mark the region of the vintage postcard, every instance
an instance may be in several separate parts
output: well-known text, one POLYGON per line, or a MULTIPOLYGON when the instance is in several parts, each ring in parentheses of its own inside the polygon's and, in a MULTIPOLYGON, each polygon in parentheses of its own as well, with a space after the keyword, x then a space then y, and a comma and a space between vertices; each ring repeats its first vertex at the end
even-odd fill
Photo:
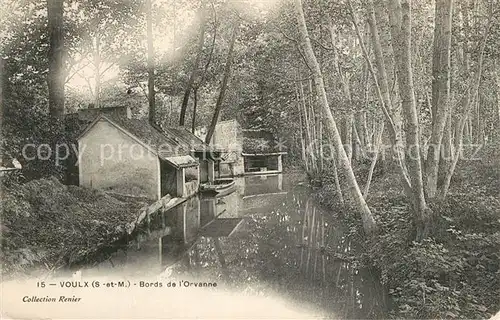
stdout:
POLYGON ((500 0, 0 0, 0 180, 1 284, 0 318, 6 319, 500 319, 500 0))

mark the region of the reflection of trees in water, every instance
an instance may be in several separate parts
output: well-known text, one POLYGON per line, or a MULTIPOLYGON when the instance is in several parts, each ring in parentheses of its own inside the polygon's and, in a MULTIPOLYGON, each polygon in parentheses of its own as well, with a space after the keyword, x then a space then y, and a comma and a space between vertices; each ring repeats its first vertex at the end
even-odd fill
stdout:
POLYGON ((336 313, 344 318, 361 317, 371 317, 382 316, 383 304, 383 294, 370 270, 359 268, 356 262, 350 257, 355 255, 356 249, 356 239, 340 226, 336 225, 332 218, 316 207, 311 199, 308 199, 303 206, 299 246, 300 250, 300 256, 299 269, 304 283, 309 282, 312 290, 318 291, 317 296, 323 299, 324 303, 333 302, 336 313))
POLYGON ((363 318, 380 316, 383 309, 381 292, 369 271, 361 269, 349 257, 356 253, 357 239, 352 237, 339 222, 334 221, 331 215, 316 207, 313 201, 305 194, 292 192, 279 204, 270 211, 247 215, 245 219, 245 226, 229 238, 215 238, 199 237, 195 244, 186 254, 185 264, 175 267, 179 273, 203 274, 204 279, 212 279, 216 277, 226 285, 248 292, 263 291, 270 288, 301 303, 311 303, 345 318, 363 318))
POLYGON ((222 248, 220 239, 212 237, 199 237, 188 249, 184 251, 179 260, 179 262, 168 267, 175 273, 180 276, 184 276, 189 275, 198 277, 204 281, 220 279, 223 280, 227 280, 227 266, 224 252, 222 248))

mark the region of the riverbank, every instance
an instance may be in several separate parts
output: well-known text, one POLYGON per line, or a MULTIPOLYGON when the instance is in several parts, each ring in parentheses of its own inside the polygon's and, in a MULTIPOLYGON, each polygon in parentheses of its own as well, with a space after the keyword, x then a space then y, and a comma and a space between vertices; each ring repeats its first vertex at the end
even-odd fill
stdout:
POLYGON ((2 244, 1 256, 2 264, 2 276, 5 278, 28 274, 36 270, 52 271, 64 267, 81 264, 94 259, 96 254, 105 254, 106 248, 127 237, 138 220, 139 216, 152 201, 142 198, 113 196, 97 190, 62 184, 55 178, 34 180, 23 184, 2 181, 1 218, 2 244))
MULTIPOLYGON (((489 318, 500 310, 500 186, 500 173, 498 161, 473 161, 461 163, 457 173, 453 180, 451 192, 445 201, 431 204, 435 217, 430 237, 421 243, 415 243, 411 215, 408 203, 400 191, 399 176, 392 171, 381 170, 373 180, 370 194, 367 201, 379 225, 379 232, 366 247, 366 255, 361 260, 373 265, 380 271, 382 281, 388 290, 392 301, 390 315, 395 318, 489 318)), ((359 218, 353 210, 346 209, 342 210, 335 194, 335 187, 330 183, 316 184, 316 197, 326 207, 333 208, 360 233, 362 232, 359 218)))

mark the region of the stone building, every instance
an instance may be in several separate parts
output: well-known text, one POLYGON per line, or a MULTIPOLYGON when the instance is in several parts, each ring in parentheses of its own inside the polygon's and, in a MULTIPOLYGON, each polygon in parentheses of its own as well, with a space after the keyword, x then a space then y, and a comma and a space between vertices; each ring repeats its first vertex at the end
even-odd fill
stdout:
MULTIPOLYGON (((236 176, 240 176, 248 174, 281 173, 283 169, 282 164, 283 156, 287 154, 285 148, 274 138, 272 134, 264 130, 254 129, 242 129, 239 123, 235 119, 219 122, 216 126, 210 145, 222 151, 221 158, 217 165, 217 174, 219 177, 236 176)), ((205 139, 206 128, 199 128, 196 133, 201 139, 205 139)))
POLYGON ((95 118, 78 137, 79 159, 78 163, 79 181, 80 185, 114 192, 147 197, 153 199, 159 199, 168 194, 175 197, 188 197, 198 192, 200 182, 214 180, 214 162, 212 158, 215 151, 194 135, 183 128, 169 128, 165 129, 149 124, 147 120, 131 119, 130 114, 126 107, 122 110, 115 109, 108 113, 98 109, 92 109, 98 114, 95 118))
POLYGON ((287 154, 282 145, 277 141, 275 139, 271 133, 264 130, 256 129, 249 129, 247 130, 243 130, 243 139, 242 154, 244 161, 244 170, 245 174, 280 173, 283 171, 283 156, 287 154))

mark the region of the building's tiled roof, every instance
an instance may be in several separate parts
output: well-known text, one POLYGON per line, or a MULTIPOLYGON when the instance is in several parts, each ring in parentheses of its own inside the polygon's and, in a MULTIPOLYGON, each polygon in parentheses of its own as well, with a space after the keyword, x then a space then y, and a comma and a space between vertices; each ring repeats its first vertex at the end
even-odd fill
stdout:
POLYGON ((124 117, 120 117, 112 116, 114 117, 104 116, 107 118, 129 132, 144 143, 154 150, 162 157, 166 157, 180 155, 185 155, 191 153, 191 147, 187 144, 181 143, 179 139, 175 136, 162 132, 161 128, 151 125, 147 120, 135 119, 129 119, 124 117))
POLYGON ((212 150, 212 147, 208 146, 205 142, 189 131, 182 127, 168 127, 163 129, 166 133, 176 137, 179 139, 179 143, 185 144, 190 146, 193 151, 199 152, 212 150))
POLYGON ((159 126, 154 126, 144 119, 132 119, 122 116, 106 114, 106 115, 101 114, 100 117, 118 126, 128 132, 157 153, 160 157, 164 159, 168 157, 183 155, 188 155, 194 152, 212 151, 213 148, 209 146, 193 134, 182 127, 161 129, 159 126))
POLYGON ((188 155, 183 155, 185 156, 179 156, 167 157, 163 160, 165 160, 173 166, 177 168, 182 168, 194 166, 198 164, 198 161, 196 160, 192 157, 188 155))

